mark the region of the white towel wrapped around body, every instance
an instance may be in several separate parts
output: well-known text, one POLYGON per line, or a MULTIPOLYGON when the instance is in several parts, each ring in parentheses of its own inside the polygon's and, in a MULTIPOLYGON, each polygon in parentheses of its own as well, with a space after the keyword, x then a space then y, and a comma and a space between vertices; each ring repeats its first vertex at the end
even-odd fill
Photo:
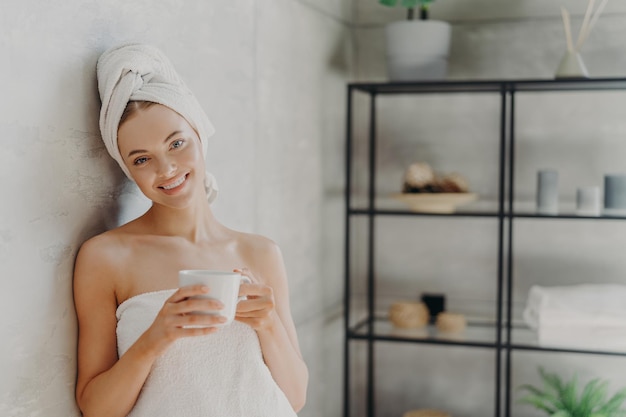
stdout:
MULTIPOLYGON (((109 153, 118 163, 128 178, 132 180, 129 170, 125 165, 118 146, 118 131, 120 119, 129 101, 146 101, 161 104, 177 112, 194 128, 200 138, 205 156, 208 148, 208 138, 214 134, 215 129, 197 100, 177 73, 169 59, 157 48, 151 45, 136 43, 129 43, 110 48, 99 57, 97 65, 98 88, 101 100, 100 120, 99 122, 102 138, 109 153)), ((214 176, 207 171, 205 181, 208 202, 212 202, 217 196, 218 188, 214 176)))
MULTIPOLYGON (((256 332, 247 325, 235 321, 212 335, 179 339, 155 362, 136 403, 128 417, 296 417, 295 413, 288 400, 276 383, 264 361, 256 332)), ((118 354, 122 355, 152 323, 165 301, 176 290, 167 290, 141 294, 125 301, 116 309, 118 354)))
POLYGON ((621 350, 626 351, 626 286, 617 284, 583 284, 579 285, 549 287, 537 286, 531 287, 523 317, 528 326, 537 331, 539 344, 552 346, 606 350, 621 350))

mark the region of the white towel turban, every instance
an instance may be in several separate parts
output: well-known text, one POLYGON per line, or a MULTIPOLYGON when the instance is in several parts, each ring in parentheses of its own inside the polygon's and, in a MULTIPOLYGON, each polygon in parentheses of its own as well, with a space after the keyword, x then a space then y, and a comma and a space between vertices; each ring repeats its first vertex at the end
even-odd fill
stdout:
MULTIPOLYGON (((205 156, 207 151, 208 139, 216 131, 196 99, 176 72, 169 59, 156 47, 144 44, 132 43, 114 47, 101 54, 97 64, 98 87, 101 100, 100 127, 102 138, 109 153, 118 163, 128 178, 132 179, 120 153, 117 141, 117 135, 120 119, 129 101, 146 101, 158 103, 175 111, 187 120, 199 135, 205 156)), ((217 195, 218 188, 214 176, 207 171, 205 181, 208 202, 212 202, 217 195)))

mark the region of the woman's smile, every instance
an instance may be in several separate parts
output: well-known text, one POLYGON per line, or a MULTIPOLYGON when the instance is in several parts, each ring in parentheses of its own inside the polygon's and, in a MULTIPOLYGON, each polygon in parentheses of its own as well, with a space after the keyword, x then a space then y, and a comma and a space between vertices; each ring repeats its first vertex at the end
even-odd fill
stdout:
POLYGON ((168 183, 168 184, 157 187, 166 191, 174 191, 181 187, 186 180, 187 180, 188 174, 185 174, 173 182, 168 183))

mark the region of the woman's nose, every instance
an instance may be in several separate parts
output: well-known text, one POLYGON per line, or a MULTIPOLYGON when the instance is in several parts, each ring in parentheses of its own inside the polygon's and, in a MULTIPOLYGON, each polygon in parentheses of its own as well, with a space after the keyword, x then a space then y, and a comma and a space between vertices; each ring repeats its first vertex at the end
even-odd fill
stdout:
POLYGON ((164 177, 166 178, 171 176, 176 172, 176 168, 177 168, 174 160, 170 158, 163 158, 159 160, 158 173, 159 177, 164 177))

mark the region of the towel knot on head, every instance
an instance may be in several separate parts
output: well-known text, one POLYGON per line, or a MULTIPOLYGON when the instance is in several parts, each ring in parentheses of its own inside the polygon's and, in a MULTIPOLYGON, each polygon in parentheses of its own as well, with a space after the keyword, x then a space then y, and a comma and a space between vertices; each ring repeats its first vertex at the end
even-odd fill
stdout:
MULTIPOLYGON (((128 178, 133 179, 119 151, 117 135, 120 121, 129 101, 148 101, 163 105, 177 112, 192 126, 199 136, 205 157, 208 149, 208 138, 214 134, 215 130, 199 103, 180 77, 167 57, 156 47, 144 44, 132 43, 114 47, 101 54, 97 64, 98 87, 101 100, 100 122, 99 122, 102 138, 109 153, 118 163, 128 178)), ((214 176, 207 171, 205 178, 205 185, 208 201, 212 202, 217 195, 218 189, 214 176)))

